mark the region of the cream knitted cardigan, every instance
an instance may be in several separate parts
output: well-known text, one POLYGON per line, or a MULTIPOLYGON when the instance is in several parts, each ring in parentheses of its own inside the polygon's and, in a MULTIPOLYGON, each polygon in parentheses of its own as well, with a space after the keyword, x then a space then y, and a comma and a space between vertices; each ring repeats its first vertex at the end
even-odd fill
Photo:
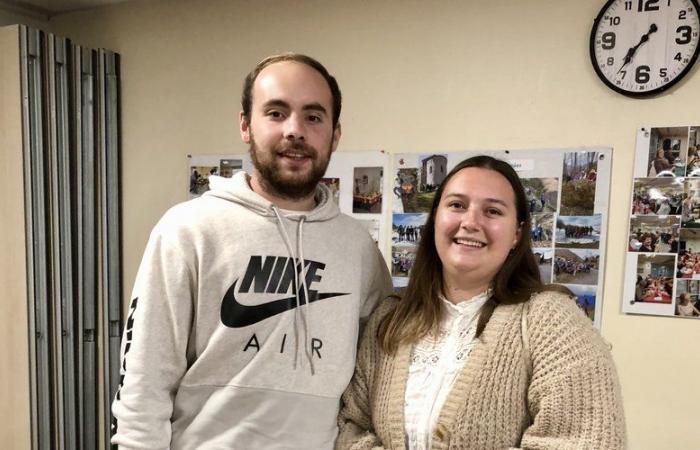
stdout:
MULTIPOLYGON (((527 337, 531 357, 524 356, 522 329, 523 304, 498 306, 445 401, 432 437, 432 449, 486 449, 509 448, 546 449, 617 449, 625 447, 625 423, 617 374, 607 345, 572 299, 562 294, 550 291, 536 294, 529 301, 527 310, 527 337), (529 376, 529 363, 533 372, 529 376)), ((375 312, 364 332, 353 380, 343 396, 344 405, 339 416, 339 434, 335 449, 405 449, 404 430, 404 400, 411 345, 400 346, 396 354, 390 357, 379 349, 376 334, 379 323, 396 301, 387 299, 375 312)))

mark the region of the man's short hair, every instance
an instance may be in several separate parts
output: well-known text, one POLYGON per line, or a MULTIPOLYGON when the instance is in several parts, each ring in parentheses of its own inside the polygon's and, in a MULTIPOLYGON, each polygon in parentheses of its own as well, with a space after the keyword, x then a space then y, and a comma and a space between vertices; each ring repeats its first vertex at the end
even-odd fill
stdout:
POLYGON ((320 62, 308 56, 291 52, 278 55, 269 56, 261 61, 256 66, 246 77, 244 81, 241 102, 244 116, 250 122, 252 106, 252 91, 254 83, 261 71, 266 67, 275 63, 288 61, 297 62, 308 66, 314 69, 321 74, 326 81, 330 89, 332 96, 332 121, 334 130, 337 127, 340 115, 342 99, 340 89, 336 80, 320 62))

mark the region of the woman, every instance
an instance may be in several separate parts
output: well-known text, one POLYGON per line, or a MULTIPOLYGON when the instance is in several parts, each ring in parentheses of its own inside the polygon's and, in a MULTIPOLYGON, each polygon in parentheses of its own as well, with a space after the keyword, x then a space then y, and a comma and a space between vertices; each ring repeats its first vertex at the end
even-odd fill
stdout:
POLYGON ((665 153, 663 148, 659 148, 656 154, 656 158, 653 161, 653 165, 655 170, 656 176, 659 176, 662 172, 666 170, 671 170, 672 166, 669 160, 665 157, 665 153))
POLYGON ((696 316, 700 316, 700 311, 691 303, 690 299, 690 295, 687 293, 681 293, 677 307, 677 315, 691 317, 696 316))
POLYGON ((622 448, 625 444, 625 425, 617 376, 608 348, 591 323, 562 288, 542 286, 527 232, 530 226, 526 196, 515 171, 506 163, 484 155, 464 160, 451 171, 437 191, 404 297, 385 301, 375 313, 365 330, 353 379, 343 397, 344 405, 340 413, 337 449, 482 449, 516 447, 531 448, 622 448))

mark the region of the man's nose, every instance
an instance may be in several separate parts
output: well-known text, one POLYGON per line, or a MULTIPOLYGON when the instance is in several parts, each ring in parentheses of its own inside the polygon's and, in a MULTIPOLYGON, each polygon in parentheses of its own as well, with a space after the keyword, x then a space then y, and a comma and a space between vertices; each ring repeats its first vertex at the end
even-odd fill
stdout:
POLYGON ((284 127, 284 138, 291 140, 305 140, 305 128, 303 120, 303 117, 297 114, 291 114, 285 122, 284 127))

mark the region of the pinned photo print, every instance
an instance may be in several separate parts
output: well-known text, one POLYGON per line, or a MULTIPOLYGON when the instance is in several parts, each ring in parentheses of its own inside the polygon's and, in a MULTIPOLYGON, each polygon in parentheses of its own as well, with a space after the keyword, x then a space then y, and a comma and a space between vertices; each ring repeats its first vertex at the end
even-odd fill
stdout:
POLYGON ((682 218, 682 227, 687 228, 700 228, 700 179, 686 179, 684 185, 684 192, 681 206, 682 218))
POLYGON ((681 317, 700 318, 700 281, 678 280, 676 286, 676 300, 675 315, 681 317))
POLYGON ((679 237, 680 221, 678 216, 633 216, 630 221, 630 225, 628 247, 628 251, 652 253, 677 253, 679 249, 679 237))
POLYGON ((556 248, 553 269, 555 282, 563 284, 577 284, 596 285, 598 280, 599 256, 599 251, 590 249, 570 249, 556 248))
POLYGON ((673 289, 673 277, 675 261, 675 255, 649 255, 639 254, 637 261, 637 272, 634 297, 634 302, 641 303, 671 304, 673 289))
POLYGON ((533 248, 533 253, 537 262, 540 274, 541 279, 543 284, 548 284, 552 282, 552 265, 554 250, 550 248, 533 248))
POLYGON ((578 285, 565 285, 575 294, 577 306, 582 310, 591 321, 595 320, 596 290, 596 286, 578 285))
POLYGON ((219 166, 191 166, 190 169, 189 192, 189 197, 190 199, 198 197, 209 190, 209 176, 214 175, 219 175, 219 166))
POLYGON ((556 247, 579 248, 589 248, 594 249, 599 248, 600 243, 601 221, 601 215, 598 214, 590 216, 558 216, 556 223, 556 247))
POLYGON ((531 214, 537 213, 556 212, 558 200, 558 178, 520 178, 526 193, 528 207, 531 214))
POLYGON ((700 230, 692 229, 680 229, 680 242, 678 254, 678 260, 676 269, 676 278, 685 279, 700 279, 700 230))
POLYGON ((564 154, 563 173, 560 215, 578 216, 591 215, 594 211, 595 198, 597 174, 597 166, 599 157, 599 153, 595 152, 573 152, 564 154))
POLYGON ((340 188, 340 178, 322 178, 319 182, 325 185, 330 189, 331 193, 331 197, 336 205, 339 206, 340 188))
POLYGON ((392 257, 391 264, 392 262, 391 273, 392 277, 408 277, 415 261, 417 248, 413 247, 392 247, 392 257))
POLYGON ((397 246, 406 246, 404 245, 416 246, 420 240, 428 214, 422 213, 408 213, 402 214, 394 213, 392 221, 392 245, 397 246))
POLYGON ((632 210, 632 215, 679 215, 684 199, 684 185, 683 178, 638 178, 634 180, 632 210))
POLYGON ((686 170, 685 172, 687 177, 700 177, 700 126, 690 126, 688 134, 688 144, 687 155, 686 170))
POLYGON ((377 214, 381 213, 382 205, 382 189, 383 167, 356 167, 354 170, 353 195, 353 213, 372 213, 377 214))
POLYGON ((650 135, 648 155, 648 177, 680 177, 685 176, 686 170, 686 163, 688 152, 689 127, 660 127, 650 129, 650 135))
POLYGON ((552 238, 554 227, 554 214, 550 213, 546 213, 544 214, 535 214, 531 216, 531 239, 533 247, 552 247, 552 238))
POLYGON ((393 191, 394 197, 394 212, 403 212, 408 213, 418 211, 417 203, 418 177, 418 168, 402 168, 397 170, 393 191))

